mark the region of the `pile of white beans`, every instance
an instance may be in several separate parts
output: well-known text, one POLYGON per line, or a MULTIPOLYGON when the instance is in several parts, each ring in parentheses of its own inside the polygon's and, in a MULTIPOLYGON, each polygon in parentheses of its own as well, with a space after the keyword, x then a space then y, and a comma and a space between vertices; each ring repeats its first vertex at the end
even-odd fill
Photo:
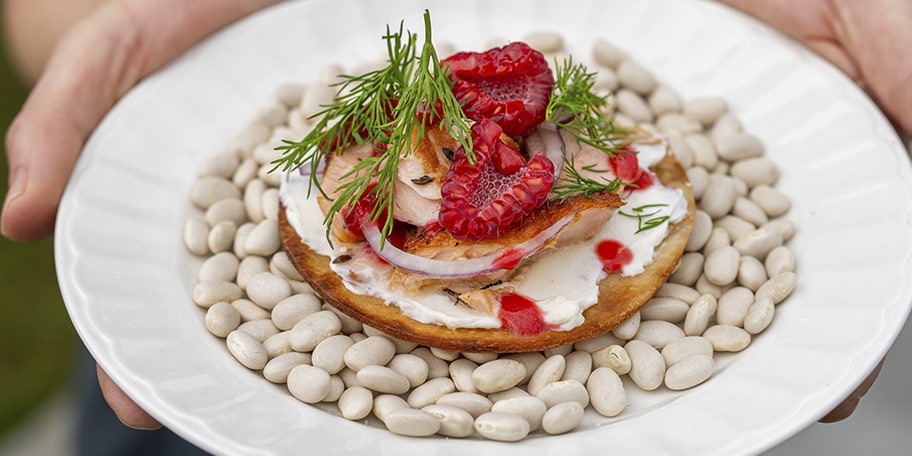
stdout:
MULTIPOLYGON (((532 433, 562 434, 579 426, 588 407, 606 417, 619 416, 627 406, 627 388, 683 390, 701 384, 713 374, 715 353, 741 351, 773 321, 776 307, 796 288, 795 256, 785 244, 794 233, 794 223, 783 217, 790 209, 790 200, 774 187, 779 174, 757 138, 745 132, 722 98, 708 97, 685 101, 614 45, 599 39, 592 49, 599 89, 613 92, 612 107, 619 123, 652 125, 666 137, 689 176, 698 205, 695 227, 677 269, 652 300, 620 327, 593 339, 540 352, 511 354, 461 353, 421 346, 384 335, 324 304, 297 272, 281 246, 277 222, 279 173, 268 174, 280 140, 302 138, 313 123, 307 119, 332 100, 335 90, 328 85, 342 69, 329 66, 313 85, 289 84, 278 88, 276 100, 261 110, 253 123, 232 142, 230 150, 202 162, 190 199, 205 215, 187 220, 183 238, 188 250, 204 258, 193 294, 194 303, 206 310, 204 322, 211 333, 226 340, 228 350, 240 363, 274 383, 285 384, 292 395, 307 404, 336 404, 339 415, 350 420, 379 419, 391 432, 411 436, 481 437, 502 441, 517 441, 532 433)), ((560 58, 564 42, 553 33, 535 33, 524 40, 549 56, 560 58)))

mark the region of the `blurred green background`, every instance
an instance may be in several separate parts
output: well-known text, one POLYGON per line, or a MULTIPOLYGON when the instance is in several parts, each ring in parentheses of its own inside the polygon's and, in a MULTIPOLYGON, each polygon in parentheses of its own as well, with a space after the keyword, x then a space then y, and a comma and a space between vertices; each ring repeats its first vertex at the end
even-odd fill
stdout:
MULTIPOLYGON (((66 313, 57 285, 53 257, 53 240, 49 239, 33 244, 16 244, 0 236, 0 442, 13 427, 44 401, 52 397, 68 383, 73 374, 77 338, 66 313)), ((4 138, 10 123, 26 98, 28 90, 11 68, 5 43, 0 33, 0 124, 4 138)), ((0 194, 6 195, 8 172, 4 143, 0 144, 0 194)))

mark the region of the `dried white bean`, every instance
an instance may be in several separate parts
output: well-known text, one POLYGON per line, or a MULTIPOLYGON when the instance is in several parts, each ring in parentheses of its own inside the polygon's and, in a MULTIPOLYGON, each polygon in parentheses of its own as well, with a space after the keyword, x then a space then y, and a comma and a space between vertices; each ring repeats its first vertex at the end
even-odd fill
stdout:
POLYGON ((353 345, 344 353, 344 361, 347 366, 355 371, 359 371, 365 367, 374 365, 379 366, 384 366, 396 355, 396 348, 394 343, 390 339, 385 336, 371 336, 353 345))
POLYGON ((574 351, 565 356, 565 368, 560 380, 574 380, 585 383, 592 371, 592 354, 582 351, 574 351))
POLYGON ((201 218, 189 218, 185 224, 183 234, 184 244, 190 252, 200 256, 209 253, 208 241, 209 235, 209 227, 205 220, 201 218))
POLYGON ((526 374, 524 365, 517 361, 509 359, 497 359, 478 366, 472 373, 472 380, 475 388, 482 392, 487 393, 502 391, 513 387, 517 385, 522 381, 526 374))
POLYGON ((250 158, 245 158, 240 164, 231 179, 233 183, 240 188, 244 188, 257 176, 258 164, 256 161, 250 158))
POLYGON ((753 201, 765 211, 769 217, 775 218, 785 214, 791 209, 791 203, 787 196, 776 189, 767 185, 758 185, 751 190, 749 198, 753 201))
POLYGON ((549 408, 560 403, 570 401, 575 401, 580 403, 584 407, 588 406, 590 400, 589 395, 585 387, 582 383, 575 380, 564 380, 550 383, 542 388, 535 396, 544 401, 549 408))
POLYGON ((794 272, 796 264, 795 256, 791 249, 785 246, 780 246, 775 248, 768 253, 764 263, 766 273, 770 278, 784 272, 794 272))
POLYGON ((703 271, 704 265, 704 255, 699 252, 689 252, 682 255, 678 265, 669 278, 670 282, 692 287, 699 278, 703 271))
POLYGON ((238 299, 231 302, 231 303, 239 313, 242 321, 246 321, 264 319, 270 318, 270 312, 258 306, 254 303, 246 299, 238 299))
POLYGON ((783 241, 779 232, 775 231, 770 231, 760 228, 737 240, 733 243, 733 247, 739 251, 743 255, 749 255, 762 261, 771 250, 782 245, 783 241))
POLYGON ((763 145, 761 141, 753 135, 741 132, 722 135, 718 135, 714 137, 716 148, 720 157, 730 162, 751 158, 758 157, 763 154, 763 145))
POLYGON ((667 345, 662 349, 661 353, 665 362, 667 367, 671 367, 686 358, 698 354, 706 355, 711 357, 713 354, 713 345, 706 339, 699 336, 689 336, 677 340, 667 345))
POLYGON ((565 345, 561 346, 545 349, 543 353, 545 357, 549 357, 557 355, 565 356, 574 350, 572 345, 565 345))
POLYGON ((623 113, 630 117, 635 122, 650 122, 653 118, 653 113, 644 99, 632 90, 622 88, 616 92, 616 97, 618 109, 623 113))
POLYGON ((627 399, 626 392, 623 387, 623 383, 617 372, 610 368, 606 367, 600 367, 592 372, 586 384, 587 391, 590 397, 591 404, 596 411, 603 416, 612 417, 616 416, 621 413, 627 404, 627 399))
POLYGON ((623 344, 623 341, 609 332, 591 339, 581 341, 574 344, 574 348, 577 350, 586 351, 591 353, 611 345, 618 345, 623 344))
POLYGON ((570 431, 576 428, 582 421, 584 414, 583 406, 576 402, 571 401, 558 404, 550 408, 545 414, 542 419, 542 429, 547 433, 553 435, 562 434, 570 431))
POLYGON ((247 281, 246 291, 248 298, 261 307, 268 309, 274 309, 279 302, 291 296, 292 292, 290 285, 287 280, 270 272, 262 272, 254 275, 247 281))
POLYGON ((753 303, 749 309, 744 322, 744 330, 753 335, 758 334, 767 328, 772 321, 775 314, 775 306, 771 300, 767 298, 761 298, 753 303))
POLYGON ((629 318, 613 329, 611 333, 619 339, 626 341, 634 337, 639 329, 639 326, 642 320, 642 315, 639 310, 629 318))
POLYGON ((719 175, 712 175, 709 179, 706 190, 700 202, 700 208, 714 219, 719 218, 729 213, 732 209, 736 200, 735 186, 734 181, 731 177, 719 175))
POLYGON ((278 356, 292 351, 290 341, 291 331, 283 331, 266 338, 263 342, 264 349, 265 349, 269 358, 271 359, 278 356))
POLYGON ((208 249, 215 253, 223 252, 229 250, 231 247, 236 234, 237 228, 233 222, 226 220, 216 223, 209 232, 207 243, 208 249))
POLYGON ((271 220, 278 220, 279 203, 278 188, 270 188, 263 192, 261 204, 264 217, 271 220))
POLYGON ((507 413, 497 412, 488 412, 478 417, 475 421, 474 425, 477 432, 484 437, 491 440, 511 442, 521 440, 526 437, 530 431, 529 423, 522 416, 507 413))
POLYGON ((464 358, 460 358, 450 363, 449 368, 449 374, 453 381, 457 390, 468 392, 477 392, 472 376, 473 372, 479 366, 470 360, 464 358))
POLYGON ((743 197, 738 197, 735 201, 732 210, 732 214, 756 226, 760 226, 768 222, 768 217, 762 208, 752 201, 743 197))
POLYGON ((384 422, 388 430, 396 434, 414 437, 423 437, 432 435, 436 433, 440 430, 440 423, 437 418, 430 414, 420 410, 402 408, 390 411, 386 414, 386 418, 384 422))
POLYGON ((245 322, 238 326, 238 330, 248 333, 262 343, 269 338, 276 335, 280 332, 275 326, 270 319, 265 319, 261 320, 253 320, 245 322))
POLYGON ((433 355, 428 347, 418 347, 410 353, 425 361, 428 366, 428 378, 430 379, 442 377, 447 377, 449 374, 449 367, 447 362, 433 355))
MULTIPOLYGON (((724 291, 723 287, 713 284, 706 278, 704 273, 698 280, 695 288, 699 293, 713 296, 717 299, 721 296, 724 291)), ((726 285, 726 288, 730 287, 732 285, 726 285)))
POLYGON ((235 330, 228 334, 226 340, 226 344, 229 351, 240 363, 249 369, 254 370, 261 370, 266 364, 268 359, 265 351, 261 343, 251 335, 239 330, 235 330))
POLYGON ((728 106, 726 101, 722 97, 711 96, 691 99, 684 103, 683 108, 683 112, 700 122, 707 127, 711 126, 724 114, 728 111, 728 106))
POLYGON ((405 376, 409 381, 411 387, 416 387, 424 383, 428 377, 428 365, 423 359, 415 355, 405 353, 401 353, 395 355, 389 362, 387 366, 405 376))
POLYGON ((229 153, 221 153, 208 158, 202 161, 197 168, 197 172, 198 176, 208 176, 229 179, 234 173, 239 163, 238 157, 229 153))
POLYGON ((667 322, 674 323, 682 321, 690 307, 683 301, 674 298, 658 297, 648 301, 639 311, 643 320, 663 320, 667 322))
POLYGON ((534 431, 540 428, 542 419, 548 409, 547 405, 539 398, 532 396, 524 396, 506 399, 495 402, 491 408, 493 412, 509 413, 521 416, 529 423, 530 431, 534 431))
POLYGON ((241 288, 246 289, 250 279, 257 274, 268 271, 268 263, 263 257, 251 255, 253 256, 247 256, 241 260, 238 269, 236 282, 241 288))
POLYGON ((363 387, 355 386, 346 389, 340 396, 337 404, 341 414, 346 419, 355 421, 367 417, 371 412, 373 405, 373 395, 371 391, 363 387))
POLYGON ((564 45, 563 36, 558 33, 550 31, 534 31, 523 36, 523 41, 530 47, 544 53, 553 53, 561 50, 564 45))
POLYGON ((349 336, 342 334, 339 334, 329 337, 323 340, 313 349, 311 362, 315 367, 319 367, 331 374, 336 374, 346 367, 343 357, 346 352, 354 343, 349 336))
POLYGON ((341 329, 341 323, 335 314, 329 311, 321 311, 309 315, 301 320, 292 328, 289 343, 294 350, 302 352, 307 352, 312 350, 323 340, 338 333, 341 329))
POLYGON ((747 314, 749 308, 755 299, 752 291, 745 287, 738 286, 730 289, 723 293, 717 303, 716 320, 719 324, 736 326, 741 327, 747 314))
POLYGON ((374 397, 374 401, 372 411, 377 418, 384 423, 388 414, 393 411, 399 409, 406 409, 410 408, 408 403, 403 399, 397 395, 385 394, 381 394, 374 397))
POLYGON ((330 386, 329 391, 322 401, 332 403, 337 402, 346 389, 344 382, 338 375, 330 375, 330 386))
POLYGON ((639 340, 647 343, 658 349, 660 349, 672 341, 684 337, 685 335, 682 329, 673 323, 661 320, 647 320, 641 322, 639 330, 633 340, 639 340))
POLYGON ((698 300, 693 303, 685 319, 683 328, 686 335, 691 336, 700 336, 706 329, 710 321, 714 316, 717 308, 717 298, 709 294, 702 294, 698 300))
POLYGON ((727 285, 734 282, 737 277, 740 260, 740 254, 737 249, 731 246, 721 246, 706 255, 704 266, 704 272, 708 280, 712 283, 721 286, 727 285))
POLYGON ((239 286, 233 282, 218 280, 202 281, 196 284, 193 291, 193 301, 201 307, 207 308, 218 302, 227 301, 229 302, 241 298, 243 293, 239 286))
POLYGON ((628 59, 620 63, 617 69, 617 73, 620 83, 624 86, 642 95, 648 95, 656 88, 657 83, 653 75, 641 65, 633 60, 628 59))
POLYGON ((201 266, 198 272, 197 277, 199 281, 214 280, 231 281, 235 279, 239 265, 239 261, 237 257, 229 252, 220 252, 206 259, 201 266))
POLYGON ((213 204, 218 201, 225 198, 234 198, 239 199, 241 195, 240 189, 226 178, 210 176, 203 176, 196 180, 193 185, 190 192, 190 201, 199 208, 204 210, 209 208, 213 204))
POLYGON ((246 185, 244 193, 244 207, 248 218, 254 223, 258 223, 265 219, 262 203, 262 196, 266 189, 266 183, 259 179, 252 179, 246 185))
POLYGON ((764 265, 757 258, 750 256, 742 256, 740 262, 737 281, 740 285, 744 286, 752 291, 756 291, 768 278, 764 265))
POLYGON ((240 323, 240 315, 232 305, 226 302, 219 302, 212 305, 207 311, 205 317, 205 324, 208 330, 215 336, 223 338, 236 329, 240 323))
POLYGON ((237 257, 243 259, 249 256, 244 246, 247 238, 256 225, 252 223, 246 223, 237 228, 233 244, 233 251, 237 257))
POLYGON ((525 390, 519 387, 515 387, 504 391, 489 394, 487 397, 493 402, 496 403, 505 400, 517 397, 530 397, 530 394, 525 390))
POLYGON ((493 405, 491 400, 481 394, 465 392, 452 392, 444 395, 437 399, 436 404, 441 405, 446 405, 456 407, 466 411, 474 417, 476 417, 491 410, 493 405))
POLYGON ((682 360, 667 369, 665 376, 665 385, 672 390, 682 390, 691 388, 704 382, 712 375, 714 368, 714 362, 712 357, 704 354, 696 354, 682 360))
POLYGON ((727 215, 715 221, 714 226, 725 231, 729 235, 730 242, 739 240, 740 239, 755 231, 756 227, 749 222, 738 217, 730 215, 727 215))
POLYGON ((380 393, 397 394, 403 394, 410 390, 410 385, 407 378, 394 370, 384 366, 374 365, 369 365, 362 368, 357 371, 357 379, 363 387, 367 388, 380 393))
POLYGON ((244 245, 245 251, 250 254, 265 256, 269 256, 278 251, 281 246, 281 240, 279 236, 278 225, 276 220, 266 219, 254 225, 255 226, 247 236, 244 245))
POLYGON ((645 342, 637 340, 631 340, 624 347, 631 361, 631 369, 629 373, 630 379, 639 387, 644 390, 649 391, 656 389, 661 385, 664 379, 665 367, 664 359, 657 349, 645 342))
POLYGON ((695 252, 704 248, 713 233, 713 222, 711 217, 706 213, 700 210, 697 210, 695 216, 694 225, 691 232, 691 235, 685 246, 685 251, 690 252, 695 252))
POLYGON ((271 382, 279 384, 286 383, 291 370, 300 365, 310 364, 310 354, 294 352, 289 352, 277 356, 266 363, 263 369, 263 374, 265 378, 271 382))
POLYGON ((679 112, 682 108, 683 102, 676 90, 666 85, 658 84, 648 99, 649 104, 655 114, 660 115, 675 112, 679 112))
POLYGON ((629 373, 631 366, 631 362, 628 354, 624 347, 617 345, 612 345, 592 353, 593 367, 597 368, 606 367, 611 369, 621 375, 629 373))
POLYGON ((463 409, 447 405, 433 404, 423 407, 421 410, 437 419, 439 423, 439 429, 437 433, 447 437, 462 438, 471 436, 474 432, 474 417, 463 409))
POLYGON ((236 226, 246 221, 246 211, 243 203, 239 198, 228 197, 215 202, 206 211, 204 217, 209 225, 213 227, 223 221, 230 221, 236 226))
POLYGON ((492 361, 498 358, 498 353, 467 353, 463 352, 462 356, 478 364, 482 364, 487 362, 492 361))
POLYGON ((775 304, 779 304, 794 291, 797 285, 797 275, 793 272, 783 272, 773 276, 756 291, 755 299, 768 298, 775 304))
POLYGON ((407 404, 414 408, 421 408, 428 405, 436 403, 439 398, 456 390, 454 383, 450 378, 442 377, 438 377, 430 380, 412 390, 408 397, 407 404))
MULTIPOLYGON (((685 136, 685 140, 693 153, 694 159, 694 165, 710 170, 714 169, 718 162, 718 156, 711 140, 706 136, 702 134, 690 134, 685 136)), ((703 192, 703 197, 705 197, 707 192, 703 192)))
POLYGON ((329 393, 332 381, 329 374, 321 369, 306 364, 295 366, 288 374, 287 379, 287 386, 292 395, 302 402, 313 404, 323 401, 329 393))
POLYGON ((704 332, 703 336, 712 343, 715 351, 724 352, 737 352, 742 350, 750 344, 751 338, 750 334, 743 329, 735 326, 727 325, 715 325, 710 327, 704 332))
POLYGON ((616 45, 602 38, 598 38, 594 43, 593 50, 593 58, 596 63, 605 67, 615 69, 627 58, 627 53, 616 45))
POLYGON ((677 299, 692 304, 701 294, 692 288, 683 285, 671 283, 666 283, 656 292, 655 297, 667 297, 677 299))
POLYGON ((271 318, 278 328, 284 330, 290 329, 295 326, 298 322, 307 316, 322 310, 322 304, 321 300, 312 294, 306 293, 290 295, 278 302, 272 309, 271 318))
POLYGON ((564 356, 560 355, 555 355, 546 359, 535 371, 528 382, 527 391, 532 395, 537 395, 543 388, 549 384, 560 380, 566 367, 566 360, 564 356))

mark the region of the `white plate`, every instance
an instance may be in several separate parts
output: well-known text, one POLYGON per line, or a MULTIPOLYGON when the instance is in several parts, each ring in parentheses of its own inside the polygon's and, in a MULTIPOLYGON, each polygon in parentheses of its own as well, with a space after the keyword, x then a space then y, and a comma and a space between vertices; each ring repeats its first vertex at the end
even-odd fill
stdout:
POLYGON ((63 198, 57 222, 56 255, 60 285, 74 325, 90 351, 123 389, 162 423, 203 448, 221 454, 317 454, 462 455, 590 454, 607 450, 620 454, 727 454, 760 452, 791 436, 826 413, 861 381, 891 345, 909 311, 912 282, 912 173, 902 145, 880 112, 851 82, 809 52, 754 21, 711 2, 662 0, 640 1, 411 1, 387 2, 314 0, 284 4, 233 25, 139 85, 111 112, 87 144, 63 198), (761 137, 782 172, 779 188, 793 198, 791 217, 800 229, 791 244, 798 257, 799 290, 779 309, 774 324, 743 353, 720 359, 719 372, 705 384, 684 393, 631 394, 629 409, 617 420, 588 420, 579 432, 509 444, 477 440, 411 439, 331 416, 294 400, 284 389, 241 367, 204 328, 201 310, 190 302, 198 261, 184 250, 181 240, 183 222, 194 212, 187 197, 199 161, 219 151, 271 98, 278 83, 313 80, 324 63, 342 62, 350 65, 383 56, 383 26, 404 20, 411 31, 422 32, 421 13, 426 6, 432 11, 435 38, 476 50, 492 37, 518 39, 531 30, 559 30, 576 53, 587 57, 594 38, 605 37, 619 45, 686 97, 724 95, 747 130, 761 137))

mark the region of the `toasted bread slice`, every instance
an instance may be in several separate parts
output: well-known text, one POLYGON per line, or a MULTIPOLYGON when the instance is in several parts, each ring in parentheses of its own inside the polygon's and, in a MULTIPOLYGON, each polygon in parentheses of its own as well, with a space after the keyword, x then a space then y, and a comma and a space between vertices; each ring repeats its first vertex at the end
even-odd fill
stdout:
POLYGON ((695 218, 695 205, 691 188, 684 170, 673 156, 668 155, 653 168, 663 185, 682 190, 688 202, 688 212, 685 218, 670 227, 667 237, 658 245, 652 263, 646 266, 644 272, 630 277, 611 274, 599 283, 600 301, 584 311, 585 322, 581 325, 568 331, 547 331, 533 336, 522 336, 505 329, 451 329, 444 326, 421 323, 405 315, 395 306, 375 297, 355 294, 347 289, 340 278, 330 267, 330 258, 315 253, 302 242, 292 226, 288 223, 284 208, 279 209, 280 230, 283 243, 297 270, 325 300, 342 312, 368 325, 397 338, 439 348, 467 352, 519 352, 543 350, 592 338, 611 330, 629 318, 652 297, 664 283, 677 265, 689 237, 695 218))

